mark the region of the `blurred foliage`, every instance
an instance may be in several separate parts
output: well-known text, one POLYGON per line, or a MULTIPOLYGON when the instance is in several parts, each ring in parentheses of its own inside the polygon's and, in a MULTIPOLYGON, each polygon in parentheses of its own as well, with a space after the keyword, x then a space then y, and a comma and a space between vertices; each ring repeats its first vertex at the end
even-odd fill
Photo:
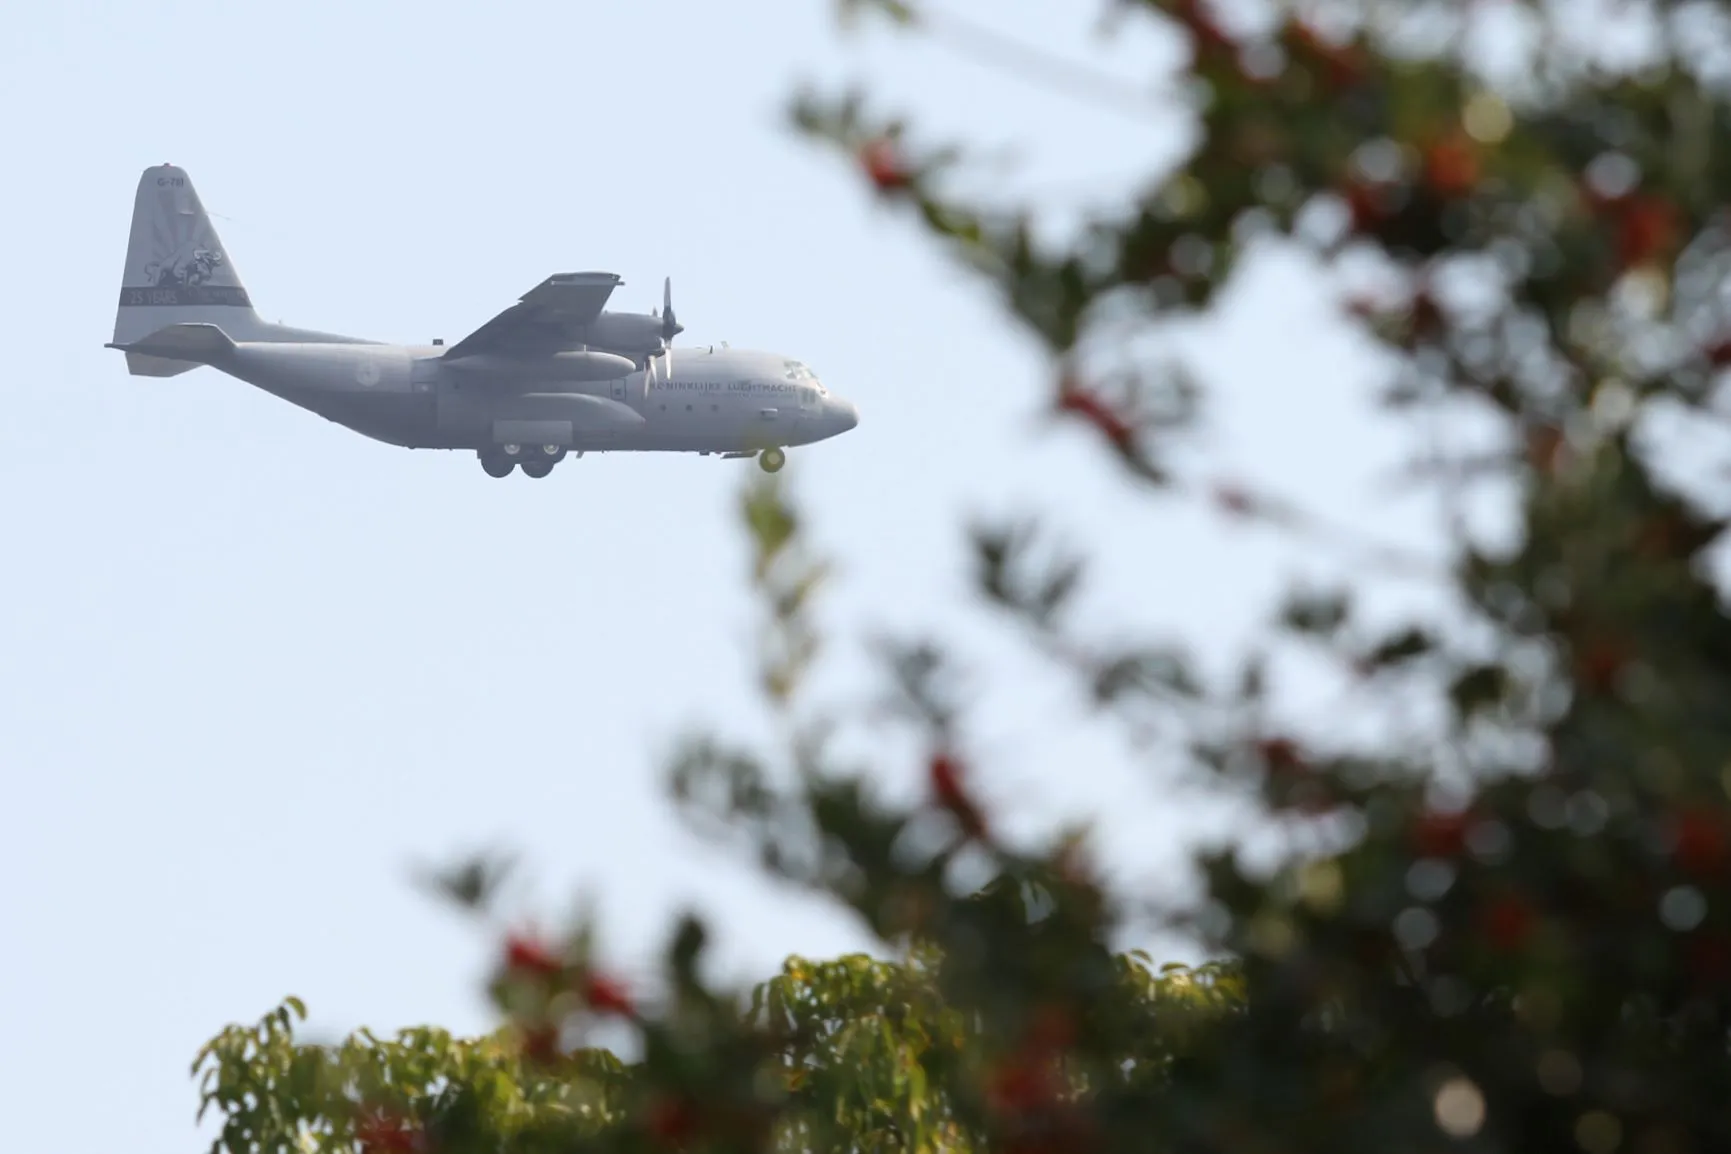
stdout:
MULTIPOLYGON (((899 961, 794 961, 747 999, 712 990, 696 976, 705 933, 695 917, 678 926, 653 1006, 594 970, 587 924, 556 946, 513 938, 492 993, 507 1026, 500 1038, 461 1044, 432 1031, 323 1051, 292 1043, 286 1016, 222 1036, 212 1053, 227 1150, 285 1149, 300 1130, 353 1145, 361 1117, 402 1119, 395 1147, 374 1127, 362 1148, 433 1150, 890 1150, 1348 1152, 1489 1151, 1686 1154, 1731 1148, 1731 713, 1731 630, 1706 562, 1723 522, 1659 474, 1644 432, 1666 413, 1717 428, 1731 340, 1723 273, 1731 266, 1731 131, 1720 74, 1731 14, 1721 2, 1617 4, 1621 30, 1646 19, 1648 58, 1615 67, 1587 51, 1598 5, 1344 0, 1216 7, 1200 0, 1118 0, 1107 24, 1155 24, 1190 44, 1191 57, 1145 107, 1188 107, 1200 130, 1193 151, 1067 239, 1051 239, 1027 209, 973 205, 949 191, 970 150, 928 143, 860 92, 799 94, 795 123, 856 166, 865 184, 978 272, 1051 355, 1051 415, 1084 424, 1153 499, 1195 495, 1169 454, 1206 400, 1206 364, 1101 376, 1089 361, 1107 306, 1128 303, 1155 324, 1211 307, 1254 246, 1283 244, 1315 263, 1317 288, 1387 354, 1389 411, 1414 422, 1467 413, 1498 429, 1492 445, 1414 466, 1450 502, 1494 479, 1520 522, 1513 543, 1487 544, 1458 528, 1427 563, 1368 546, 1359 572, 1421 574, 1469 617, 1466 625, 1416 619, 1373 631, 1346 590, 1294 589, 1272 624, 1273 640, 1300 641, 1366 688, 1395 679, 1431 690, 1450 719, 1441 735, 1352 750, 1325 716, 1306 734, 1272 728, 1261 652, 1225 688, 1209 685, 1174 641, 1139 638, 1128 606, 1101 640, 1069 624, 1087 559, 1036 554, 1045 529, 1030 522, 974 527, 980 593, 1109 710, 1181 735, 1197 779, 1256 794, 1295 852, 1269 877, 1227 849, 1202 856, 1206 895, 1169 919, 1230 964, 1159 972, 1111 945, 1149 895, 1112 893, 1089 863, 1085 832, 1061 829, 1036 847, 1007 845, 978 799, 948 648, 921 638, 886 647, 898 713, 925 741, 925 799, 892 803, 834 752, 839 720, 806 704, 803 677, 820 650, 810 606, 826 572, 780 480, 754 480, 742 503, 764 615, 762 684, 783 728, 777 756, 695 736, 673 766, 674 795, 695 829, 741 841, 771 875, 840 903, 899 961), (582 1041, 597 1018, 629 1026, 641 1053, 622 1063, 582 1041), (1488 36, 1500 37, 1520 66, 1491 75, 1468 56, 1488 36), (1348 838, 1317 853, 1323 825, 1348 838)), ((1223 483, 1201 491, 1219 513, 1334 544, 1364 542, 1273 495, 1223 483)), ((920 4, 847 0, 843 13, 1006 59, 1002 39, 920 4)), ((1070 84, 1075 72, 1028 47, 1017 74, 1070 84)), ((489 872, 478 863, 455 872, 452 892, 481 903, 489 872)))
POLYGON ((224 1115, 224 1126, 212 1149, 243 1151, 566 1149, 571 1138, 592 1136, 620 1119, 625 1066, 608 1053, 592 1050, 577 1054, 557 1073, 524 1061, 522 1044, 509 1029, 479 1040, 456 1039, 441 1029, 415 1028, 383 1041, 364 1029, 336 1046, 309 1045, 294 1039, 293 1019, 305 1017, 305 1006, 291 998, 253 1027, 231 1026, 206 1045, 193 1065, 195 1075, 202 1074, 202 1113, 214 1106, 224 1115))
MULTIPOLYGON (((514 937, 506 943, 494 994, 517 1011, 516 1020, 489 1037, 465 1041, 433 1028, 415 1028, 383 1041, 365 1029, 333 1046, 296 1040, 293 1026, 306 1008, 292 998, 251 1027, 232 1025, 204 1047, 192 1069, 202 1076, 204 1110, 215 1107, 225 1118, 212 1150, 233 1152, 434 1151, 456 1153, 685 1148, 701 1136, 714 1146, 742 1149, 969 1150, 982 1148, 978 1099, 957 1092, 983 1077, 994 1053, 975 1018, 944 1000, 939 955, 928 947, 899 962, 856 955, 823 962, 790 957, 779 974, 726 1008, 698 997, 644 1020, 620 989, 536 940, 514 937), (646 1048, 641 1059, 629 1063, 584 1040, 582 1016, 598 1014, 639 1020, 646 1048)), ((998 1074, 986 1091, 1000 1095, 1027 1093, 1026 1079, 1060 1078, 1072 1096, 1099 1082, 1158 1087, 1201 1028, 1242 1006, 1241 990, 1230 965, 1155 967, 1145 953, 1120 954, 1088 1017, 1110 1017, 1123 1044, 1114 1070, 1055 1060, 1058 1049, 1078 1028, 1062 1007, 1037 1007, 1019 1055, 1053 1061, 998 1074)))

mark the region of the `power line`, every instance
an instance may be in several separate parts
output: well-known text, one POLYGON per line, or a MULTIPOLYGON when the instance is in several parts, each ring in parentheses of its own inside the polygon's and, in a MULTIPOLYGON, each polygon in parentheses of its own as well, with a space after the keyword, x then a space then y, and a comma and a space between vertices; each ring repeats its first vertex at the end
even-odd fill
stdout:
POLYGON ((934 39, 984 65, 1030 81, 1057 92, 1146 122, 1157 107, 1150 95, 1129 84, 1030 45, 983 25, 948 14, 937 15, 923 5, 914 15, 915 24, 929 32, 934 39))

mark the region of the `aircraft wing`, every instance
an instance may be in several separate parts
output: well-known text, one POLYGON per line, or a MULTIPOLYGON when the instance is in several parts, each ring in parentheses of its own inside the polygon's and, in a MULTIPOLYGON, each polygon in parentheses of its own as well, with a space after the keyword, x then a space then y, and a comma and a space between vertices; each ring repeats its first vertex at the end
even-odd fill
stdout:
POLYGON ((618 275, 605 272, 555 273, 524 295, 519 300, 448 349, 444 356, 446 360, 484 353, 506 352, 526 346, 538 349, 556 349, 580 342, 580 333, 598 317, 616 287, 624 282, 618 275))

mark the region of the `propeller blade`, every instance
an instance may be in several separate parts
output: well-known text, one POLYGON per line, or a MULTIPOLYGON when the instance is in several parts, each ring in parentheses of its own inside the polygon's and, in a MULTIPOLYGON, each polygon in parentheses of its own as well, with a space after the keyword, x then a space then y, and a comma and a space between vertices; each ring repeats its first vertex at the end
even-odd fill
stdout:
POLYGON ((662 329, 663 339, 669 341, 676 335, 683 331, 683 326, 677 322, 671 298, 671 276, 664 278, 664 298, 662 312, 663 322, 662 329))

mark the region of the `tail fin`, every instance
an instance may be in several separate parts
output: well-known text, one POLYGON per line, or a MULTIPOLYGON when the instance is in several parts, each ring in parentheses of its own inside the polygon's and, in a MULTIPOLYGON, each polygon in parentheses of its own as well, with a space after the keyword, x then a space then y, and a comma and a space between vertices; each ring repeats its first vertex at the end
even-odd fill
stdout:
MULTIPOLYGON (((214 325, 229 337, 246 339, 263 325, 185 170, 167 164, 145 169, 138 183, 112 345, 125 348, 172 325, 214 325)), ((126 354, 129 372, 136 376, 170 377, 197 367, 197 363, 130 349, 126 354)))

